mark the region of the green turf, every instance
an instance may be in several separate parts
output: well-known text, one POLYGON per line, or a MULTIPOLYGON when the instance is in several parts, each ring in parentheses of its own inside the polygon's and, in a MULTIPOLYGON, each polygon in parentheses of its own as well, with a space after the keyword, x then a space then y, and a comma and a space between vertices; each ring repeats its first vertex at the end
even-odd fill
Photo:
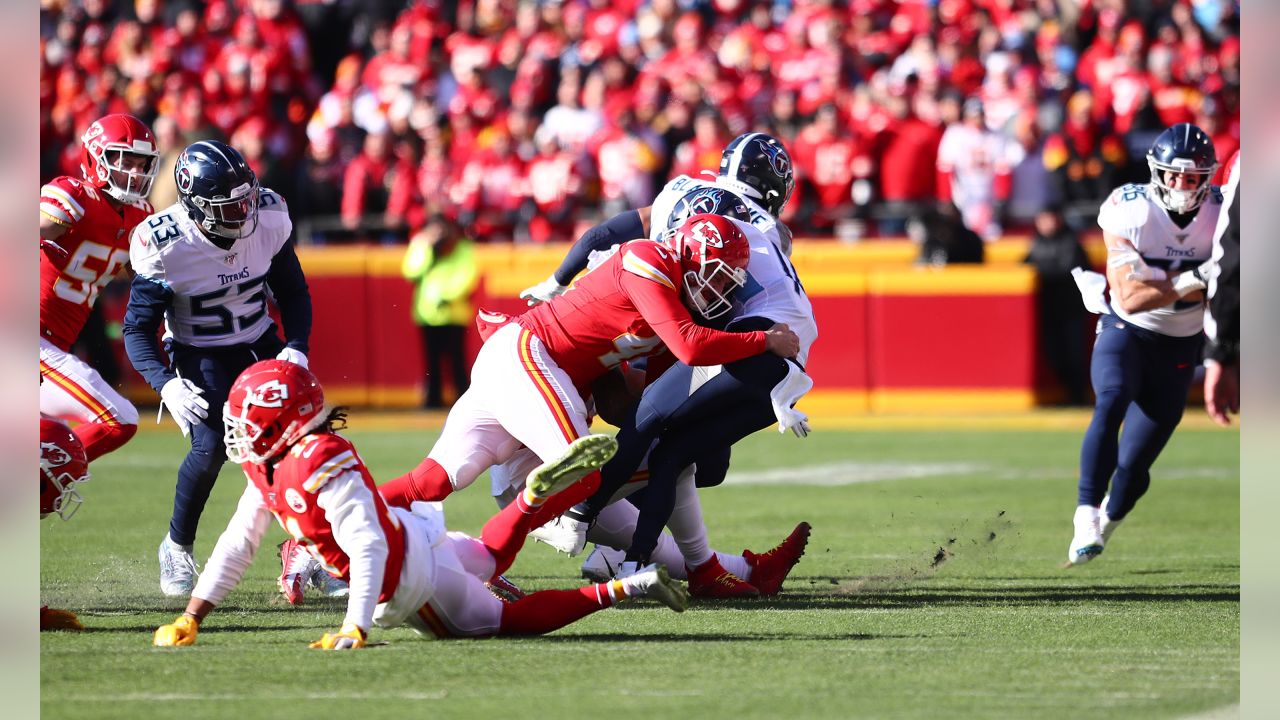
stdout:
MULTIPOLYGON (((72 522, 42 522, 42 599, 78 611, 90 632, 42 634, 42 718, 59 718, 479 717, 575 717, 1173 718, 1233 705, 1239 699, 1239 436, 1234 432, 1180 429, 1155 467, 1153 487, 1099 560, 1081 568, 1062 570, 1074 504, 1079 432, 819 432, 804 441, 770 432, 751 437, 735 450, 734 471, 801 468, 791 479, 727 485, 702 493, 713 543, 722 550, 766 549, 805 519, 815 527, 808 552, 779 598, 763 602, 699 603, 680 616, 647 601, 605 611, 543 638, 424 642, 407 630, 373 631, 376 648, 328 655, 305 646, 341 621, 342 601, 281 607, 272 588, 278 561, 265 550, 228 602, 208 619, 194 648, 150 648, 151 632, 186 604, 158 595, 156 548, 166 529, 176 466, 185 450, 181 436, 148 432, 96 464, 84 506, 72 522), (916 476, 840 485, 867 469, 916 476)), ((433 439, 420 433, 351 431, 376 477, 385 478, 414 465, 433 439)), ((528 588, 577 586, 579 563, 531 542, 508 576, 528 588)), ((237 469, 226 469, 206 511, 196 557, 203 563, 244 485, 237 469)), ((493 509, 485 479, 447 502, 450 527, 475 533, 493 509)), ((284 538, 274 527, 263 548, 284 538)))

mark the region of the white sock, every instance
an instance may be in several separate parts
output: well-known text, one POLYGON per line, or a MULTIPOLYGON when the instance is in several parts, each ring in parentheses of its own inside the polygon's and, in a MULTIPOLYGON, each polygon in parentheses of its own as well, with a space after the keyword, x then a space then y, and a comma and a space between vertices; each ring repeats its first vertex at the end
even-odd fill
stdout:
POLYGON ((728 571, 749 582, 751 573, 751 567, 743 555, 731 555, 720 552, 715 552, 716 556, 722 566, 728 571))
POLYGON ((668 525, 688 567, 696 568, 704 564, 713 557, 708 539, 697 490, 694 480, 696 466, 689 466, 683 470, 677 481, 676 500, 668 525))

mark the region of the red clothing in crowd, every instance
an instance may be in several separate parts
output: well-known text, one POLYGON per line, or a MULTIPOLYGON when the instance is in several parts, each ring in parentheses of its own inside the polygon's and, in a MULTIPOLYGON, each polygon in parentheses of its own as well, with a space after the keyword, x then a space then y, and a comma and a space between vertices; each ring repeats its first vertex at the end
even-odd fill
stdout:
POLYGON ((879 161, 880 197, 887 201, 919 201, 933 197, 936 192, 936 172, 937 154, 942 134, 942 129, 913 116, 889 124, 879 139, 879 161))

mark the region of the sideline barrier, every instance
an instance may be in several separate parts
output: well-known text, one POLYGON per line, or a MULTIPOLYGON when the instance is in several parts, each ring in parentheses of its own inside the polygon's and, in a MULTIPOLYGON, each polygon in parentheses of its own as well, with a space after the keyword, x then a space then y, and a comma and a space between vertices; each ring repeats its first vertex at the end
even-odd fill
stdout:
MULTIPOLYGON (((808 368, 817 389, 846 412, 906 412, 926 410, 1005 411, 1032 408, 1036 401, 1036 277, 1022 262, 1027 240, 1009 239, 990 245, 986 265, 937 268, 913 266, 917 248, 907 240, 869 241, 851 245, 800 240, 793 259, 813 303, 821 331, 808 368)), ((316 319, 311 340, 311 368, 323 379, 331 401, 356 406, 409 409, 420 404, 423 361, 419 333, 410 316, 412 287, 398 272, 404 246, 301 247, 298 252, 310 285, 316 319)), ((475 305, 515 314, 525 308, 518 291, 545 278, 564 256, 565 245, 519 246, 478 246, 482 278, 475 305)), ((153 394, 131 371, 125 394, 145 404, 156 402, 153 394)), ((480 347, 474 328, 469 328, 467 343, 469 362, 480 347)))

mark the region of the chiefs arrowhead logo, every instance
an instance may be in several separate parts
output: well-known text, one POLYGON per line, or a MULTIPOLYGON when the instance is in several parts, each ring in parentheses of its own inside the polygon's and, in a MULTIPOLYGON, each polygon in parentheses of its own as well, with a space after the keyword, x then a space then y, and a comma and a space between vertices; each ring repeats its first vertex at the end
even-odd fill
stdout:
POLYGON ((46 464, 52 467, 59 467, 71 462, 71 456, 64 450, 55 443, 47 442, 41 442, 41 458, 42 464, 46 464))
POLYGON ((724 241, 719 230, 714 224, 708 221, 701 221, 692 225, 691 233, 695 240, 708 247, 724 248, 724 241))
POLYGON ((256 405, 262 407, 278 408, 283 407, 283 402, 289 398, 289 388, 278 380, 273 379, 263 383, 257 387, 250 390, 247 395, 245 405, 256 405))

